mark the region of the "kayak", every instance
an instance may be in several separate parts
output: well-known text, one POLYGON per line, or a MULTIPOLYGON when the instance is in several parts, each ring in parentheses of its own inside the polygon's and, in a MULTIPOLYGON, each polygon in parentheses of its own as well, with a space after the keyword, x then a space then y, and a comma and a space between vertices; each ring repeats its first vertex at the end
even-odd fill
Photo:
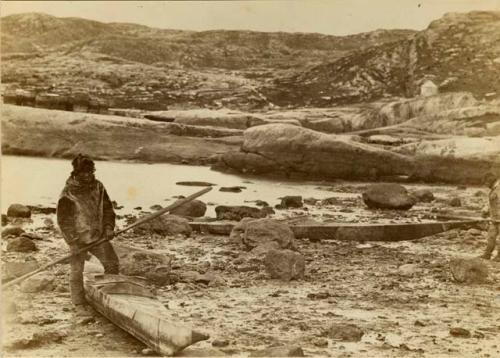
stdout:
MULTIPOLYGON (((313 240, 322 240, 327 239, 349 241, 396 241, 413 240, 433 235, 453 229, 461 228, 466 229, 479 225, 483 220, 472 220, 457 220, 438 222, 403 223, 375 224, 365 224, 347 223, 316 225, 289 225, 297 239, 307 238, 313 240)), ((207 223, 191 222, 190 226, 195 231, 217 235, 229 235, 235 225, 234 223, 223 222, 219 223, 215 222, 207 223)))
POLYGON ((206 334, 201 333, 181 324, 175 323, 164 306, 147 287, 143 278, 119 275, 86 273, 84 275, 84 284, 87 301, 100 313, 116 325, 147 345, 151 349, 162 355, 171 356, 190 345, 209 338, 206 334))

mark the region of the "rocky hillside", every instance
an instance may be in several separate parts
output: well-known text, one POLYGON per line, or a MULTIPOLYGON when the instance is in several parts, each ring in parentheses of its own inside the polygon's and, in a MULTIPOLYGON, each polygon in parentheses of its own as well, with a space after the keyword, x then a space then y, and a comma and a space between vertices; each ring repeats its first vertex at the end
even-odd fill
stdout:
POLYGON ((246 31, 208 31, 200 32, 157 29, 135 24, 105 23, 76 18, 60 18, 38 13, 12 15, 2 18, 2 54, 26 52, 31 53, 66 49, 65 54, 88 52, 116 57, 125 60, 149 64, 160 62, 179 65, 192 68, 204 67, 234 69, 243 69, 260 66, 271 67, 287 67, 336 58, 356 49, 365 48, 383 43, 401 40, 414 32, 410 30, 383 30, 342 37, 308 33, 273 33, 246 31))
MULTIPOLYGON (((77 18, 59 18, 42 14, 31 13, 2 17, 1 39, 2 65, 2 82, 7 85, 7 92, 18 89, 27 90, 32 98, 18 98, 8 103, 27 105, 34 103, 45 108, 63 109, 74 106, 79 93, 86 93, 88 102, 104 102, 103 107, 118 107, 162 110, 172 106, 184 108, 212 106, 251 109, 264 107, 270 104, 258 89, 267 81, 344 56, 354 50, 400 40, 415 32, 407 30, 382 30, 343 37, 318 34, 292 33, 271 33, 244 31, 212 31, 198 32, 156 29, 134 24, 112 23, 108 24, 77 18), (46 105, 45 99, 36 99, 37 94, 59 95, 56 101, 60 104, 46 105)), ((8 96, 19 96, 8 92, 8 96)))
POLYGON ((263 92, 270 100, 279 105, 313 105, 328 106, 333 104, 361 102, 391 96, 413 96, 419 93, 421 84, 430 78, 442 91, 470 91, 478 98, 500 98, 500 12, 471 12, 463 14, 452 13, 432 22, 427 29, 416 34, 410 38, 357 51, 349 55, 320 65, 296 75, 278 80, 263 92))

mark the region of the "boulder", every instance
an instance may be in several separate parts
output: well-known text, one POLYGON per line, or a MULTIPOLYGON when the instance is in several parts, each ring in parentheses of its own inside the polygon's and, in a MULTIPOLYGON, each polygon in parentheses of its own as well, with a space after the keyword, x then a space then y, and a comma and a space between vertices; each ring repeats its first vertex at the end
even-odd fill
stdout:
POLYGON ((362 197, 365 204, 370 208, 386 209, 407 210, 411 208, 415 203, 415 199, 409 195, 408 191, 402 186, 398 184, 384 183, 370 185, 363 193, 362 197))
POLYGON ((169 283, 169 276, 171 269, 171 263, 172 259, 169 255, 141 249, 127 245, 113 243, 113 245, 120 261, 120 272, 125 275, 134 276, 141 276, 156 284, 161 285, 169 283))
MULTIPOLYGON (((237 231, 243 231, 242 242, 246 247, 248 249, 252 249, 258 246, 272 242, 276 242, 282 249, 294 247, 294 241, 295 237, 292 231, 287 224, 273 219, 259 219, 255 220, 247 220, 240 225, 232 229, 237 231)), ((230 234, 234 237, 236 234, 230 234)))
POLYGON ((423 202, 427 203, 432 202, 435 198, 433 193, 428 189, 421 189, 414 191, 412 194, 415 198, 417 202, 423 202))
POLYGON ((43 291, 52 291, 55 287, 55 281, 56 277, 52 274, 47 272, 41 272, 24 280, 20 287, 20 291, 26 293, 37 293, 43 291))
POLYGON ((30 218, 31 216, 31 211, 27 206, 20 204, 14 204, 10 205, 7 212, 7 216, 9 217, 30 218))
MULTIPOLYGON (((180 216, 191 217, 204 217, 207 207, 205 203, 199 200, 193 200, 185 204, 170 211, 171 214, 180 216)), ((179 202, 181 200, 177 200, 175 203, 179 202)))
POLYGON ((10 280, 28 273, 33 271, 39 268, 39 263, 35 260, 31 260, 29 261, 24 261, 4 262, 2 265, 2 280, 10 280))
POLYGON ((21 236, 10 240, 9 241, 7 245, 7 251, 24 252, 26 252, 37 251, 38 249, 33 241, 26 237, 21 236))
POLYGON ((251 353, 249 357, 305 357, 304 353, 301 347, 291 345, 293 346, 283 346, 271 347, 266 349, 251 353))
POLYGON ((267 271, 272 278, 288 281, 295 279, 301 279, 304 277, 305 265, 305 261, 304 256, 297 252, 289 250, 271 250, 267 252, 264 261, 267 271))
POLYGON ((23 228, 19 226, 6 226, 2 231, 2 235, 1 233, 2 238, 5 238, 9 236, 19 236, 25 232, 23 228))
POLYGON ((324 335, 332 339, 347 342, 359 342, 364 334, 363 330, 356 325, 352 324, 340 323, 335 323, 330 325, 328 329, 324 331, 324 335))
POLYGON ((279 208, 284 208, 282 209, 291 208, 299 208, 303 207, 302 196, 286 196, 282 198, 281 199, 281 203, 276 207, 279 208))
POLYGON ((488 276, 488 269, 486 265, 478 258, 470 259, 459 258, 455 258, 450 261, 450 270, 452 275, 456 282, 472 284, 477 283, 481 283, 485 282, 488 276))
POLYGON ((356 141, 351 136, 343 135, 331 135, 296 126, 284 124, 270 124, 249 128, 244 133, 244 142, 240 152, 223 154, 221 160, 229 167, 242 172, 269 173, 286 174, 295 173, 313 178, 328 178, 365 179, 375 171, 379 176, 408 175, 413 172, 413 161, 409 157, 356 141))
POLYGON ((217 220, 230 220, 239 221, 245 217, 256 218, 264 218, 267 214, 260 209, 252 207, 246 206, 217 206, 215 209, 217 220))
POLYGON ((192 230, 187 219, 174 215, 163 215, 158 217, 135 228, 134 231, 137 233, 142 233, 147 232, 162 235, 168 236, 172 236, 181 234, 186 236, 190 236, 192 230))

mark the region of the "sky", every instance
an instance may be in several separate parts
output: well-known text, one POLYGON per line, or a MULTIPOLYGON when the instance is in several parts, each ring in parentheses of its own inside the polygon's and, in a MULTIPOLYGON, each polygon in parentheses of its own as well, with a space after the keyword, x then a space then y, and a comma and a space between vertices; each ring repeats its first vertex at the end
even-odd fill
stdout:
POLYGON ((431 21, 439 18, 446 12, 466 12, 474 10, 500 10, 500 0, 286 0, 234 1, 48 1, 4 1, 0 2, 0 12, 1 16, 25 12, 41 12, 59 17, 80 17, 105 22, 125 22, 136 23, 158 28, 202 31, 219 29, 238 30, 301 32, 312 32, 336 35, 343 35, 371 31, 378 29, 410 29, 421 30, 427 27, 431 21))

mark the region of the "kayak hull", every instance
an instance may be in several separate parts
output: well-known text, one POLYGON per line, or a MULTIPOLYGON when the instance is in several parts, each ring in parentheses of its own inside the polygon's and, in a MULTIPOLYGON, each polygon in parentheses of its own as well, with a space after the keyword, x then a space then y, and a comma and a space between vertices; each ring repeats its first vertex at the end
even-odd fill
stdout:
POLYGON ((154 351, 167 356, 171 356, 192 344, 210 338, 206 335, 195 331, 190 328, 180 324, 172 323, 167 310, 156 298, 154 294, 147 288, 142 278, 117 275, 85 273, 84 285, 87 301, 100 313, 116 325, 141 341, 154 351))

